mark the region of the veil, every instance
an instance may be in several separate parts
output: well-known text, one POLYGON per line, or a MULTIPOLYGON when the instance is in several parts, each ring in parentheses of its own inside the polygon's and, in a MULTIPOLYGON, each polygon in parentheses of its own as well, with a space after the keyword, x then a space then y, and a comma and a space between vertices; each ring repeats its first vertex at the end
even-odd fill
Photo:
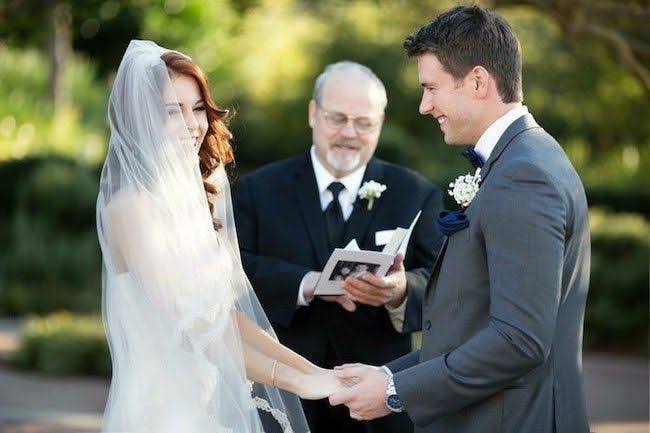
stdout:
POLYGON ((111 91, 108 114, 111 134, 107 156, 102 170, 97 205, 97 230, 103 257, 102 290, 102 314, 112 359, 113 374, 102 426, 102 432, 161 433, 271 432, 306 433, 308 428, 298 397, 273 387, 250 382, 246 377, 242 343, 235 315, 242 315, 277 339, 242 267, 234 221, 228 178, 222 166, 210 177, 218 191, 211 216, 202 182, 197 151, 188 143, 190 135, 180 115, 169 114, 164 104, 165 95, 174 97, 170 77, 161 55, 168 51, 149 41, 132 41, 125 52, 111 91), (212 216, 220 220, 222 227, 215 231, 212 216), (175 137, 178 126, 187 136, 175 137))

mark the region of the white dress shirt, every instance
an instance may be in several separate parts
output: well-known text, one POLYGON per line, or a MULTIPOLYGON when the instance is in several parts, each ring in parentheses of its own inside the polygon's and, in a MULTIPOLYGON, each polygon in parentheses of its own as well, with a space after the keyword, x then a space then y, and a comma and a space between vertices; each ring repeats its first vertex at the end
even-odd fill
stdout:
POLYGON ((480 155, 484 162, 486 162, 490 156, 494 148, 503 134, 512 123, 524 115, 528 114, 527 106, 521 105, 512 109, 499 118, 486 129, 477 142, 474 148, 476 152, 480 155))
MULTIPOLYGON (((321 206, 323 213, 333 199, 333 193, 326 188, 333 182, 340 182, 345 187, 339 194, 339 201, 344 219, 347 221, 353 212, 354 206, 358 193, 367 165, 363 165, 351 173, 341 178, 334 177, 323 165, 318 159, 315 153, 315 148, 312 144, 310 151, 311 160, 317 184, 321 206)), ((404 317, 406 306, 406 298, 401 305, 394 309, 386 306, 392 323, 399 333, 403 328, 404 317)), ((310 301, 307 301, 304 295, 304 287, 306 283, 315 284, 314 277, 314 273, 310 272, 304 276, 298 289, 297 306, 308 306, 310 301)))

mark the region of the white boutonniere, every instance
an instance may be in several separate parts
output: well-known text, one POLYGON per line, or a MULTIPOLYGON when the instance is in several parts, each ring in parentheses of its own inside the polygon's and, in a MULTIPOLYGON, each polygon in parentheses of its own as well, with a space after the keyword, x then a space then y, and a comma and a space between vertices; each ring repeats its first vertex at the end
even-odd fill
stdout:
POLYGON ((373 206, 374 200, 380 197, 383 192, 387 189, 387 186, 379 183, 373 180, 364 182, 358 192, 358 196, 362 199, 368 200, 368 204, 367 209, 371 210, 373 206))
POLYGON ((468 207, 478 191, 481 180, 480 173, 482 169, 478 167, 474 175, 469 174, 460 176, 454 181, 450 183, 449 186, 448 194, 454 198, 457 203, 463 207, 468 207))

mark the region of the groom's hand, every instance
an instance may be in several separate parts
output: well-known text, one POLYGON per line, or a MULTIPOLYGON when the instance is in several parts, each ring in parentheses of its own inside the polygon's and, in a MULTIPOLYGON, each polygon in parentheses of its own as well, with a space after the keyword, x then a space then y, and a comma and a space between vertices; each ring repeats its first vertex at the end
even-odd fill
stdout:
POLYGON ((396 308, 403 303, 406 296, 406 275, 403 263, 403 255, 398 253, 388 273, 385 277, 378 277, 368 272, 359 277, 347 277, 343 283, 342 287, 345 291, 351 300, 374 306, 379 306, 386 305, 392 308, 396 308))
POLYGON ((357 383, 353 386, 342 390, 330 396, 329 401, 332 406, 336 406, 344 403, 349 409, 351 418, 358 420, 370 420, 385 416, 391 413, 385 403, 385 395, 388 384, 388 375, 383 370, 376 367, 360 364, 350 366, 336 367, 336 374, 339 379, 344 382, 350 382, 357 383))

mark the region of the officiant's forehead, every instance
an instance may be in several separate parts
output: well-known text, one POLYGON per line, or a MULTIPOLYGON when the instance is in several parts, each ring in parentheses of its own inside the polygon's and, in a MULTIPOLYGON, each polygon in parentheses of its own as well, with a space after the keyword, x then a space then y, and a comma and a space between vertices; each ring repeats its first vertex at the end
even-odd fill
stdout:
POLYGON ((384 109, 384 97, 376 82, 366 75, 356 70, 343 70, 330 73, 323 85, 321 104, 329 110, 339 111, 351 115, 365 115, 369 113, 381 113, 384 109))

